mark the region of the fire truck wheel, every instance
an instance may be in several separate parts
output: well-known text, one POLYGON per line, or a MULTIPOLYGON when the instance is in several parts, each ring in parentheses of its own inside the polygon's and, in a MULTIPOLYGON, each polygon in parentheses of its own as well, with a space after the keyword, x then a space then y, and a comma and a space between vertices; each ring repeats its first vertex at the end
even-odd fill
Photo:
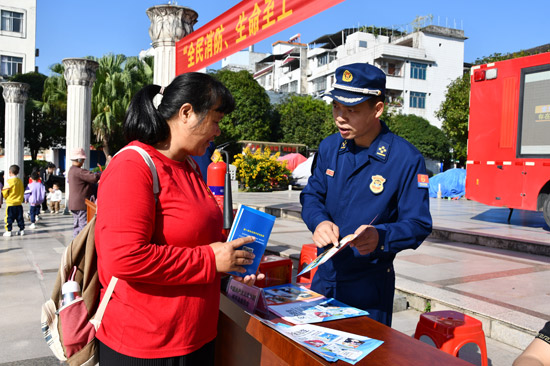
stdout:
POLYGON ((549 227, 550 227, 550 194, 546 199, 544 204, 543 207, 543 214, 546 222, 549 227))

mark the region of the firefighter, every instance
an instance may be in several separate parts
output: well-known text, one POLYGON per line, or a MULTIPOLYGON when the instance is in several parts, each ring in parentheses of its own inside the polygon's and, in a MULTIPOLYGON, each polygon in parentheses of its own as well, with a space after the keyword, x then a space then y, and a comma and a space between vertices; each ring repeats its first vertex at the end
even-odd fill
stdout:
POLYGON ((391 327, 395 277, 393 262, 396 254, 405 249, 416 249, 431 232, 432 222, 429 210, 428 178, 423 157, 417 149, 405 140, 391 133, 385 123, 380 120, 384 107, 386 77, 383 71, 371 65, 358 63, 339 67, 335 72, 336 82, 333 90, 325 95, 332 98, 333 116, 339 132, 324 139, 320 144, 310 179, 301 194, 302 218, 311 231, 319 254, 329 245, 337 245, 339 240, 349 234, 356 234, 355 239, 344 249, 318 268, 312 283, 312 290, 369 312, 372 318, 391 327))

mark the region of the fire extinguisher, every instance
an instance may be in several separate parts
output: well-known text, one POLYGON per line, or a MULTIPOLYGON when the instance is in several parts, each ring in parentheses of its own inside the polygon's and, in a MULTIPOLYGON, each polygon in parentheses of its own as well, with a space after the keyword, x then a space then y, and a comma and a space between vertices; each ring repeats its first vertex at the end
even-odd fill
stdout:
POLYGON ((226 163, 222 161, 217 162, 212 162, 208 167, 207 184, 223 213, 224 203, 224 195, 225 191, 224 187, 226 170, 226 163))

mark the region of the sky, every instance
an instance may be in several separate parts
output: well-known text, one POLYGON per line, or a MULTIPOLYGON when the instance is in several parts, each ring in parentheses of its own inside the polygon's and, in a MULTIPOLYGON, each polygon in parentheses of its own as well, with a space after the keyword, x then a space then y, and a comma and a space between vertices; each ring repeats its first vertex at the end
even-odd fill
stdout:
MULTIPOLYGON (((428 1, 420 0, 410 1, 396 0, 388 1, 344 0, 344 1, 255 45, 255 52, 271 52, 271 45, 277 41, 285 41, 300 32, 302 43, 308 43, 323 35, 335 33, 343 29, 363 25, 392 28, 411 31, 413 20, 419 16, 431 16, 432 24, 465 30, 464 62, 469 62, 498 52, 503 54, 522 50, 550 43, 548 28, 549 0, 528 0, 521 2, 506 0, 492 0, 480 1, 464 0, 458 1, 436 0, 428 1)), ((65 58, 91 56, 100 57, 109 53, 137 56, 140 51, 152 47, 148 31, 151 22, 145 13, 149 7, 168 3, 168 1, 140 0, 37 0, 37 32, 36 47, 40 49, 40 56, 35 60, 40 72, 50 76, 49 67, 65 58)), ((199 15, 195 31, 238 3, 238 0, 178 0, 176 4, 195 10, 199 15)), ((221 63, 216 63, 211 68, 219 68, 221 63)))

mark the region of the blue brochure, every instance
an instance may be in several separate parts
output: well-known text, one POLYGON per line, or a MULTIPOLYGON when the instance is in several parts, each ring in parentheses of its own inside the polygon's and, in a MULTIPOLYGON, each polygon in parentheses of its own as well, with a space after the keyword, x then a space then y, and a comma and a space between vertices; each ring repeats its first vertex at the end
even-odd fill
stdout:
POLYGON ((260 264, 263 255, 270 235, 275 222, 275 216, 266 213, 240 204, 227 240, 229 241, 243 237, 252 236, 256 238, 254 242, 246 244, 237 249, 242 250, 246 250, 255 254, 254 262, 249 265, 245 265, 246 273, 232 272, 228 272, 232 275, 242 277, 256 273, 260 264))

